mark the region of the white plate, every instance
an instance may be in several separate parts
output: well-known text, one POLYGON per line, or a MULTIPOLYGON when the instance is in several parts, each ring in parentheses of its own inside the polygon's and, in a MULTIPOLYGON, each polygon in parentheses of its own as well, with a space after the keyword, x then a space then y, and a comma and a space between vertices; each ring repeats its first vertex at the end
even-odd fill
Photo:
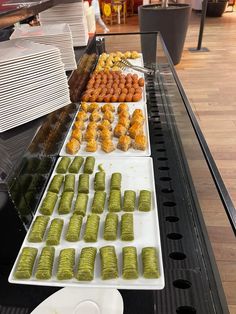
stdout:
MULTIPOLYGON (((51 84, 55 81, 58 80, 58 76, 56 76, 50 75, 53 77, 46 77, 45 75, 45 79, 24 85, 19 87, 15 87, 13 90, 7 89, 6 91, 2 92, 1 93, 1 97, 5 96, 9 94, 12 96, 16 95, 20 96, 22 94, 32 90, 36 88, 41 86, 42 87, 46 85, 51 84)), ((61 73, 62 74, 63 74, 62 70, 61 73)))
POLYGON ((7 115, 5 115, 1 114, 1 126, 8 124, 10 125, 15 123, 15 122, 19 123, 20 122, 26 118, 29 121, 34 120, 36 114, 36 119, 38 114, 45 115, 45 110, 50 109, 50 111, 48 112, 55 111, 51 109, 55 106, 63 104, 66 105, 70 103, 70 99, 69 101, 67 95, 61 94, 56 99, 46 100, 41 102, 36 105, 38 106, 26 108, 22 111, 18 110, 17 111, 13 113, 11 112, 7 115), (12 116, 14 116, 14 119, 12 119, 12 116))
POLYGON ((106 289, 72 288, 67 287, 60 290, 52 295, 40 304, 31 314, 94 314, 123 314, 123 300, 118 290, 114 289, 106 289))
POLYGON ((68 102, 67 98, 63 97, 65 98, 60 98, 60 102, 58 98, 58 104, 54 103, 47 105, 43 108, 43 107, 38 111, 35 109, 33 113, 32 112, 28 115, 23 113, 22 116, 17 119, 14 119, 13 121, 12 117, 8 120, 4 119, 4 123, 0 123, 0 133, 4 132, 8 130, 18 126, 36 119, 41 117, 52 112, 65 106, 69 104, 71 102, 68 102))
POLYGON ((20 67, 21 68, 10 68, 5 71, 2 73, 1 74, 1 80, 5 80, 11 78, 17 78, 23 76, 21 75, 29 74, 35 72, 39 72, 47 70, 49 72, 59 68, 63 68, 64 65, 63 64, 61 60, 61 56, 57 57, 59 58, 55 58, 52 60, 47 61, 46 59, 38 62, 37 64, 32 64, 28 63, 28 65, 20 67))
POLYGON ((9 109, 8 111, 6 107, 1 106, 0 109, 1 115, 1 119, 5 119, 3 122, 13 116, 15 120, 18 115, 26 115, 29 110, 38 110, 42 106, 46 106, 46 104, 50 105, 57 101, 58 99, 66 97, 66 99, 70 102, 68 94, 66 92, 60 91, 62 92, 56 92, 43 98, 36 100, 26 100, 18 103, 18 104, 18 106, 14 107, 14 103, 18 102, 9 102, 9 109))
POLYGON ((42 26, 38 26, 32 27, 27 25, 27 26, 16 28, 12 35, 11 34, 11 39, 30 36, 30 37, 39 36, 44 36, 42 37, 51 36, 56 36, 54 37, 61 36, 65 36, 65 34, 70 34, 70 29, 68 25, 69 24, 62 23, 61 24, 57 24, 51 25, 47 27, 42 26))
MULTIPOLYGON (((76 260, 75 265, 78 265, 78 258, 81 248, 93 246, 98 249, 106 245, 114 245, 117 253, 120 278, 109 280, 102 280, 100 274, 100 259, 98 253, 96 257, 95 266, 94 280, 90 282, 82 282, 75 279, 60 281, 56 280, 56 262, 54 263, 53 274, 51 280, 38 280, 34 278, 35 267, 33 271, 33 277, 28 280, 19 280, 14 278, 16 264, 23 247, 28 246, 39 248, 38 257, 46 242, 40 243, 30 243, 27 241, 29 230, 27 234, 11 272, 9 278, 9 282, 23 284, 53 286, 69 286, 86 287, 103 288, 160 290, 164 288, 164 277, 160 236, 154 177, 152 158, 148 157, 138 158, 120 158, 116 157, 109 159, 98 157, 95 164, 94 174, 90 175, 90 190, 87 214, 90 213, 91 204, 94 192, 93 187, 93 183, 95 174, 98 170, 98 165, 101 163, 106 173, 106 191, 109 192, 110 177, 113 172, 120 172, 122 175, 122 196, 125 189, 130 189, 135 190, 138 198, 139 191, 146 188, 152 192, 152 207, 150 212, 141 212, 136 209, 133 213, 134 217, 134 241, 121 241, 119 236, 116 241, 105 241, 103 238, 103 228, 105 217, 108 212, 106 203, 104 213, 100 215, 100 225, 97 243, 87 243, 82 239, 84 232, 84 228, 86 219, 84 219, 80 238, 80 242, 70 243, 64 240, 69 220, 71 213, 66 215, 59 215, 57 211, 58 201, 53 213, 50 217, 50 221, 57 216, 65 220, 60 245, 56 246, 55 259, 56 261, 61 249, 70 247, 76 249, 76 260), (121 278, 122 255, 122 247, 131 246, 137 247, 138 258, 139 278, 135 280, 125 280, 121 278), (142 273, 141 251, 143 247, 154 246, 158 249, 158 256, 160 272, 160 277, 156 279, 147 279, 143 278, 142 273)), ((39 215, 39 211, 42 201, 46 194, 46 190, 34 218, 34 219, 39 215)), ((75 191, 77 191, 78 181, 79 175, 76 175, 76 182, 75 191)), ((120 217, 124 212, 118 213, 120 221, 120 217)))
POLYGON ((0 65, 13 63, 24 59, 28 59, 29 57, 34 58, 39 55, 45 54, 49 54, 51 52, 60 52, 57 48, 53 46, 37 44, 30 41, 19 39, 13 39, 15 40, 5 41, 0 43, 0 48, 1 52, 0 59, 0 65))
POLYGON ((61 81, 57 82, 57 81, 51 84, 48 84, 48 86, 40 87, 20 95, 16 95, 13 97, 10 96, 4 100, 5 99, 0 99, 0 109, 5 108, 8 104, 10 110, 16 105, 22 104, 23 105, 30 102, 36 103, 39 101, 43 100, 47 100, 47 96, 49 101, 51 96, 51 98, 56 97, 54 99, 61 93, 67 94, 69 98, 69 93, 67 85, 67 81, 61 81))
POLYGON ((18 113, 20 114, 15 114, 14 120, 12 119, 12 115, 5 117, 1 123, 1 128, 4 127, 14 127, 18 125, 20 125, 38 118, 58 109, 69 104, 71 102, 68 102, 68 98, 64 96, 61 96, 55 101, 48 103, 44 103, 37 107, 33 108, 31 108, 23 112, 18 113))
MULTIPOLYGON (((138 156, 150 156, 151 152, 149 134, 148 117, 146 104, 138 102, 136 103, 128 103, 129 109, 131 115, 135 109, 142 109, 144 113, 145 117, 144 128, 144 135, 146 135, 147 141, 147 147, 145 151, 140 150, 136 150, 131 147, 128 151, 125 152, 119 149, 115 149, 115 150, 109 153, 104 152, 101 148, 100 142, 97 139, 98 147, 97 151, 93 153, 89 153, 85 151, 86 143, 84 140, 82 143, 80 149, 75 155, 80 155, 85 156, 89 154, 96 156, 102 156, 108 158, 115 156, 123 157, 138 156)), ((61 150, 60 152, 60 156, 73 156, 66 152, 66 144, 70 139, 74 123, 76 120, 76 114, 75 117, 68 132, 61 150)), ((112 124, 113 131, 115 126, 118 122, 117 108, 120 103, 112 103, 115 108, 114 118, 115 117, 114 121, 112 124)), ((113 141, 115 147, 117 147, 118 139, 119 138, 113 137, 112 141, 113 141)), ((99 103, 100 107, 101 106, 106 103, 99 103)), ((89 121, 84 125, 86 126, 89 121)))
POLYGON ((48 66, 56 66, 56 64, 61 62, 60 57, 60 55, 50 55, 46 56, 40 56, 37 60, 33 59, 24 60, 24 62, 20 62, 14 63, 7 65, 1 66, 1 77, 2 75, 2 74, 9 73, 9 75, 13 75, 12 71, 16 71, 20 70, 23 71, 26 69, 30 70, 28 69, 35 67, 39 67, 39 65, 41 65, 40 69, 46 68, 48 66))
POLYGON ((9 75, 8 74, 5 78, 1 78, 1 82, 4 86, 4 84, 8 84, 9 89, 13 84, 13 87, 16 81, 22 80, 27 81, 28 79, 30 83, 31 79, 31 77, 37 76, 45 74, 50 74, 48 73, 55 72, 60 70, 64 70, 64 64, 60 63, 59 64, 52 66, 49 65, 47 68, 40 70, 40 65, 37 72, 37 70, 35 70, 29 69, 24 72, 19 73, 12 77, 9 75))
POLYGON ((27 84, 30 85, 34 83, 41 82, 45 79, 49 78, 53 81, 62 77, 65 75, 64 69, 59 68, 57 71, 53 72, 49 72, 45 71, 45 73, 32 73, 31 75, 27 75, 27 77, 20 80, 16 80, 15 82, 10 85, 9 85, 6 83, 1 86, 0 87, 0 93, 3 92, 7 92, 11 93, 12 90, 18 88, 22 87, 22 88, 26 86, 27 84))
POLYGON ((14 88, 12 91, 9 87, 9 90, 4 92, 4 93, 0 99, 0 104, 5 98, 5 100, 9 99, 10 100, 14 99, 18 99, 26 97, 31 97, 35 95, 36 99, 38 95, 41 96, 42 91, 47 90, 51 87, 56 86, 60 84, 64 90, 68 89, 68 84, 66 78, 63 76, 59 77, 48 78, 46 81, 43 81, 37 82, 33 84, 29 84, 24 86, 19 89, 14 88))

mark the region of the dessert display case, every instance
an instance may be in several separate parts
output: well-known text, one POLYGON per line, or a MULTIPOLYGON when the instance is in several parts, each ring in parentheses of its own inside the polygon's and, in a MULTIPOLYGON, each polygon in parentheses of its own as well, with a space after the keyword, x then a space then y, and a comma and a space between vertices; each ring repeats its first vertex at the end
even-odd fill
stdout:
MULTIPOLYGON (((16 285, 8 283, 8 277, 27 231, 55 166, 58 161, 60 152, 79 106, 79 100, 101 54, 128 50, 142 53, 144 66, 152 70, 152 74, 145 75, 146 104, 149 130, 151 153, 153 164, 165 282, 163 290, 141 290, 120 290, 124 303, 124 313, 146 314, 157 313, 228 313, 226 301, 218 272, 202 216, 202 207, 207 206, 204 192, 209 191, 208 201, 214 200, 215 205, 226 209, 233 225, 234 220, 231 211, 229 199, 199 130, 191 112, 190 106, 159 34, 153 33, 112 34, 93 37, 78 63, 78 69, 71 74, 69 80, 71 99, 75 102, 47 116, 0 135, 1 145, 1 171, 0 178, 1 194, 0 213, 1 233, 0 270, 2 277, 0 288, 1 309, 14 313, 30 313, 35 307, 59 288, 38 286, 16 285)), ((107 154, 107 158, 111 161, 113 157, 107 154)), ((137 159, 146 157, 132 157, 137 159)))

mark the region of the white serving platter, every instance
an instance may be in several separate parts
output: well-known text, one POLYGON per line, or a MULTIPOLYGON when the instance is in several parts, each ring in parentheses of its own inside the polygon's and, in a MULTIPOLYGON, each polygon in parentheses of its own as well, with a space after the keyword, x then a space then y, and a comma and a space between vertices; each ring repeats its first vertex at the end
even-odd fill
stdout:
POLYGON ((123 314, 123 308, 124 308, 122 296, 117 289, 105 289, 75 288, 67 287, 60 290, 53 294, 41 303, 31 314, 52 314, 54 313, 61 314, 123 314))
MULTIPOLYGON (((98 147, 97 151, 93 153, 89 153, 85 151, 86 143, 84 140, 82 143, 80 149, 75 155, 80 155, 85 156, 89 154, 96 156, 102 156, 107 158, 115 156, 123 157, 132 156, 150 156, 151 152, 149 134, 148 117, 146 104, 144 103, 140 104, 140 102, 135 103, 133 102, 128 103, 129 109, 131 115, 135 109, 142 109, 144 113, 145 117, 144 128, 144 135, 146 135, 147 141, 147 145, 146 150, 142 151, 143 150, 136 150, 131 147, 127 152, 125 152, 117 148, 113 151, 109 153, 104 152, 101 148, 101 143, 97 139, 98 147)), ((76 120, 76 115, 68 132, 61 150, 60 152, 60 156, 73 156, 66 152, 66 145, 70 138, 74 123, 76 120)), ((115 117, 114 121, 112 124, 112 128, 113 130, 118 121, 117 109, 120 103, 112 103, 115 108, 114 118, 115 117)), ((113 141, 115 147, 117 147, 118 139, 119 138, 113 137, 112 141, 113 141)), ((106 103, 98 103, 101 107, 106 103)), ((88 122, 84 125, 86 126, 88 122)))
MULTIPOLYGON (((48 280, 38 280, 34 277, 39 255, 42 249, 45 245, 45 237, 43 243, 32 243, 28 242, 29 229, 13 267, 9 276, 9 282, 13 283, 34 285, 53 286, 85 287, 102 288, 133 289, 141 289, 158 290, 164 288, 164 277, 159 225, 156 198, 153 164, 151 157, 135 158, 130 157, 126 159, 115 157, 111 159, 105 159, 97 156, 95 164, 94 172, 90 177, 90 187, 89 200, 86 214, 91 213, 91 204, 94 192, 93 184, 95 174, 98 170, 98 165, 101 165, 106 173, 106 191, 108 194, 111 174, 119 171, 122 175, 122 197, 125 190, 130 189, 135 190, 138 198, 139 190, 146 189, 152 191, 152 204, 150 212, 141 212, 136 209, 133 213, 134 217, 134 241, 121 241, 119 233, 117 241, 105 241, 103 238, 103 228, 106 215, 108 211, 106 202, 104 213, 100 215, 100 223, 97 243, 88 243, 84 242, 83 237, 86 219, 84 218, 79 242, 72 243, 65 241, 65 235, 70 217, 73 212, 72 209, 70 214, 64 215, 59 215, 57 211, 59 200, 56 205, 53 213, 50 217, 50 221, 57 217, 64 219, 64 225, 62 233, 60 245, 55 246, 55 256, 52 279, 48 280), (110 280, 102 280, 100 273, 100 258, 98 253, 96 257, 95 264, 94 280, 85 282, 75 279, 58 281, 56 277, 58 255, 61 249, 66 248, 74 248, 76 251, 76 258, 75 265, 78 265, 78 257, 80 252, 83 247, 95 247, 98 249, 107 245, 111 245, 115 246, 118 259, 119 278, 110 280), (26 246, 34 247, 38 249, 38 253, 33 271, 33 276, 28 280, 21 280, 14 278, 14 273, 16 268, 17 262, 22 250, 26 246), (122 247, 126 246, 136 246, 138 255, 138 262, 139 278, 135 280, 125 280, 121 278, 122 264, 122 247), (147 247, 152 246, 157 247, 160 277, 156 279, 145 279, 142 275, 141 251, 143 247, 147 247)), ((46 195, 46 190, 35 215, 34 220, 40 214, 39 211, 42 201, 46 195)), ((75 191, 77 191, 79 174, 83 171, 83 165, 78 175, 76 175, 76 182, 75 191)), ((48 189, 51 180, 55 173, 55 169, 47 186, 48 189)), ((118 213, 119 219, 124 212, 118 213)), ((61 158, 60 157, 55 167, 56 168, 61 158)), ((76 197, 76 192, 75 194, 73 204, 76 197)), ((119 226, 118 231, 120 228, 120 221, 119 226)))

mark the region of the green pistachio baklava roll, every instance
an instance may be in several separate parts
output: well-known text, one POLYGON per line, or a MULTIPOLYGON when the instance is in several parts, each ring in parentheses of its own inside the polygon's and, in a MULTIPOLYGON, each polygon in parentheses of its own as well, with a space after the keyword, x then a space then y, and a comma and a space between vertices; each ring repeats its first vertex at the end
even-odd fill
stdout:
POLYGON ((48 191, 41 205, 40 209, 40 213, 44 215, 50 215, 52 214, 58 198, 58 195, 55 193, 48 191))
POLYGON ((80 156, 78 156, 74 158, 70 166, 69 167, 68 171, 70 172, 68 173, 73 173, 77 174, 79 171, 84 161, 84 158, 80 156))
POLYGON ((100 248, 101 268, 101 274, 102 280, 105 280, 118 278, 118 263, 116 254, 114 246, 107 246, 100 248))
POLYGON ((57 245, 60 243, 60 239, 62 231, 64 221, 63 220, 58 218, 54 218, 51 223, 46 240, 46 245, 57 245))
POLYGON ((124 192, 123 209, 124 211, 129 212, 133 212, 135 208, 136 198, 136 192, 132 190, 127 190, 124 192))
POLYGON ((83 216, 79 215, 74 213, 71 217, 69 223, 66 235, 66 240, 70 242, 74 242, 79 241, 79 238, 81 230, 83 220, 83 216))
POLYGON ((99 227, 100 219, 99 215, 93 214, 92 214, 88 216, 85 229, 84 240, 86 242, 95 242, 97 241, 98 231, 99 227))
POLYGON ((39 259, 38 265, 37 265, 35 277, 40 280, 46 280, 51 278, 52 276, 52 271, 55 253, 55 248, 53 247, 44 247, 41 252, 39 259))
POLYGON ((122 215, 121 220, 121 240, 124 241, 130 241, 134 240, 134 235, 133 218, 133 214, 129 213, 126 213, 122 215))
POLYGON ((94 170, 95 162, 95 158, 91 156, 87 157, 85 162, 83 172, 88 174, 92 174, 94 170))
POLYGON ((75 249, 71 248, 67 248, 60 251, 59 260, 58 262, 57 277, 58 280, 68 280, 73 278, 74 276, 74 270, 73 272, 75 261, 75 249))
POLYGON ((80 174, 79 178, 78 191, 80 193, 84 193, 88 194, 89 192, 89 174, 85 173, 84 174, 80 174))
POLYGON ((75 184, 75 175, 73 174, 69 174, 65 175, 64 191, 65 192, 74 192, 75 184))
POLYGON ((110 188, 110 190, 120 190, 121 188, 121 183, 122 177, 121 173, 116 172, 118 173, 113 173, 111 177, 110 188))
POLYGON ((106 199, 106 192, 102 191, 96 191, 94 194, 94 196, 92 204, 92 213, 96 213, 99 214, 103 213, 106 199))
POLYGON ((70 212, 72 205, 73 198, 74 194, 74 192, 63 192, 60 200, 58 208, 58 212, 60 215, 63 214, 68 214, 70 212))
POLYGON ((132 279, 137 279, 138 277, 138 269, 137 252, 136 247, 130 246, 126 247, 123 247, 122 252, 123 262, 122 275, 123 279, 131 280, 132 279))
POLYGON ((94 279, 94 271, 95 261, 97 250, 96 248, 92 247, 84 247, 86 248, 82 248, 79 261, 77 275, 76 273, 76 278, 81 281, 90 281, 94 279))
POLYGON ((148 279, 152 279, 157 278, 160 276, 158 261, 157 254, 157 249, 154 247, 146 247, 142 249, 142 254, 143 272, 143 276, 148 279))
POLYGON ((144 211, 146 212, 151 210, 151 191, 145 190, 141 190, 139 196, 138 207, 139 211, 144 211))
POLYGON ((114 213, 108 213, 106 216, 104 228, 104 239, 109 241, 118 239, 117 238, 118 224, 118 215, 114 213))
POLYGON ((100 171, 95 174, 94 186, 94 190, 97 191, 104 191, 105 189, 105 179, 106 175, 104 171, 100 171))
POLYGON ((84 216, 86 215, 87 206, 88 202, 88 195, 84 193, 78 193, 75 203, 74 209, 74 213, 84 216))
POLYGON ((58 165, 57 164, 56 172, 59 173, 65 174, 66 173, 71 161, 70 157, 62 157, 58 165))
POLYGON ((121 211, 121 191, 119 190, 111 190, 110 192, 108 208, 110 212, 117 212, 121 211))
POLYGON ((29 234, 28 239, 29 242, 38 243, 43 241, 43 238, 49 221, 49 217, 45 216, 37 216, 33 224, 29 234))
POLYGON ((60 174, 57 174, 56 176, 55 174, 51 182, 50 183, 48 190, 49 191, 53 192, 58 194, 62 185, 62 184, 64 180, 64 176, 60 174))
POLYGON ((34 264, 38 250, 36 248, 28 247, 24 247, 20 255, 17 263, 16 268, 14 275, 15 278, 20 279, 28 279, 31 277, 34 264))

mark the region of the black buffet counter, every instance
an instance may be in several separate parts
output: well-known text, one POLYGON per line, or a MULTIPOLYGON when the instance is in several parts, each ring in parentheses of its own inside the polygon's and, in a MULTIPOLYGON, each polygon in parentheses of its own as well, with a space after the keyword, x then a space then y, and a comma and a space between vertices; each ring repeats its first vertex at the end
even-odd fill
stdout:
POLYGON ((59 288, 8 284, 8 276, 33 217, 38 204, 60 152, 64 140, 78 107, 77 102, 101 53, 105 52, 133 50, 142 52, 144 65, 153 69, 154 74, 145 76, 151 153, 154 165, 155 179, 165 279, 165 288, 161 290, 121 290, 125 314, 147 314, 151 313, 174 314, 198 313, 203 314, 218 313, 228 313, 227 305, 201 211, 201 195, 198 188, 199 180, 198 173, 204 173, 204 182, 221 206, 227 207, 224 194, 220 194, 221 178, 217 182, 216 170, 209 160, 211 156, 204 145, 204 141, 192 114, 190 106, 160 37, 158 33, 135 33, 98 36, 91 41, 78 63, 78 68, 70 77, 71 99, 75 102, 47 116, 7 132, 0 134, 0 151, 1 155, 0 168, 0 237, 1 241, 0 256, 0 313, 29 313, 40 303, 59 288))

